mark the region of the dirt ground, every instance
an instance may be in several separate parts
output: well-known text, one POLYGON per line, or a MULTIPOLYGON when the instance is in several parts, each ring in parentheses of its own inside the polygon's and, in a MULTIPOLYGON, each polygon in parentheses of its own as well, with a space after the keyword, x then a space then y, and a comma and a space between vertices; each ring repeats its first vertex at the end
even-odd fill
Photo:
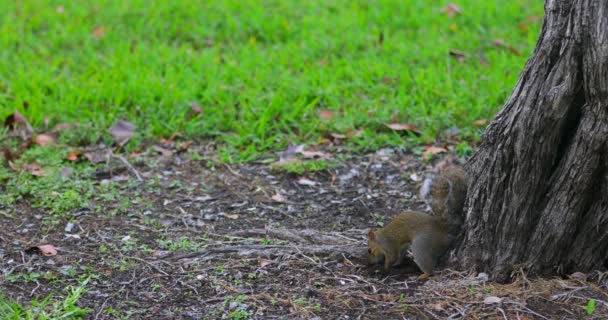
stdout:
POLYGON ((66 283, 76 284, 77 275, 93 275, 78 305, 93 310, 86 318, 109 319, 124 317, 139 319, 441 319, 454 318, 479 319, 608 319, 608 276, 600 273, 566 279, 529 279, 522 273, 514 273, 514 283, 494 284, 482 273, 442 270, 426 282, 417 281, 418 269, 411 261, 387 273, 365 264, 366 236, 368 228, 387 221, 403 209, 426 210, 416 194, 426 166, 416 156, 394 149, 384 149, 374 153, 359 155, 335 152, 332 168, 301 176, 271 171, 269 163, 209 166, 205 160, 194 161, 185 156, 159 157, 134 163, 133 168, 100 166, 99 173, 92 177, 100 184, 112 182, 121 186, 120 199, 91 204, 95 209, 74 212, 57 226, 50 228, 43 223, 45 212, 23 202, 0 217, 0 265, 3 294, 26 305, 35 298, 64 291, 66 283), (42 243, 49 243, 59 248, 57 256, 45 257, 25 249, 42 243), (43 277, 30 281, 8 281, 7 275, 35 273, 54 275, 49 279, 43 277), (584 309, 591 297, 597 301, 596 310, 589 316, 584 309), (141 175, 142 181, 135 179, 133 169, 141 175), (69 233, 65 228, 72 221, 69 233))

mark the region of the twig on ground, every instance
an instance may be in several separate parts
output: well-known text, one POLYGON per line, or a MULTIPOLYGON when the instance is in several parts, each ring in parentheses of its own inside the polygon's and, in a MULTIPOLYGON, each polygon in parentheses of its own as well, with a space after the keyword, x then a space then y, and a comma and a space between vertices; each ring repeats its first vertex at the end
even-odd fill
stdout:
POLYGON ((139 172, 122 156, 117 154, 111 153, 110 152, 111 157, 118 159, 134 174, 139 181, 143 181, 144 180, 139 172))

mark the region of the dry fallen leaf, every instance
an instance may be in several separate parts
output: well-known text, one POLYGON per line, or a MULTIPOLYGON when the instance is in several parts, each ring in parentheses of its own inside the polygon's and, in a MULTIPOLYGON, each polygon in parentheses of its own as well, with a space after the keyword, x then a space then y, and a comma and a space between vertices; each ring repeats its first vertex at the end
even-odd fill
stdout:
POLYGON ((507 46, 506 42, 503 39, 497 38, 492 41, 492 44, 498 47, 505 47, 507 46))
POLYGON ((569 274, 569 278, 573 279, 574 280, 585 281, 587 279, 587 275, 585 273, 579 272, 575 272, 570 275, 569 274))
POLYGON ((527 25, 528 24, 526 24, 522 22, 521 21, 518 25, 518 27, 522 33, 527 33, 529 29, 527 25))
POLYGON ((483 126, 487 124, 489 120, 485 118, 481 118, 483 119, 479 119, 473 122, 474 125, 479 126, 483 126))
POLYGON ((270 198, 276 202, 285 203, 287 199, 282 195, 278 193, 277 193, 270 198))
POLYGON ((77 150, 73 150, 67 155, 66 159, 69 161, 74 161, 78 160, 78 158, 81 154, 81 152, 77 150))
POLYGON ((422 133, 415 126, 410 124, 390 123, 391 124, 384 123, 385 126, 392 130, 397 131, 406 131, 411 132, 416 135, 418 136, 422 133))
POLYGON ((25 171, 35 176, 44 176, 45 174, 43 168, 36 164, 23 164, 21 168, 25 171))
POLYGON ((504 299, 494 296, 489 296, 485 298, 484 299, 484 304, 492 304, 499 303, 504 299))
POLYGON ((67 123, 61 123, 57 124, 51 128, 51 132, 54 132, 67 130, 75 128, 76 126, 75 124, 67 123))
POLYGON ((104 36, 106 32, 106 30, 103 26, 99 26, 95 28, 92 33, 93 33, 94 36, 99 39, 100 38, 104 36))
POLYGON ((358 137, 362 136, 363 132, 363 129, 356 129, 358 130, 349 129, 348 131, 347 129, 346 136, 349 137, 358 137))
POLYGON ((237 214, 225 214, 225 213, 222 215, 230 219, 235 220, 239 218, 239 215, 237 214))
POLYGON ((33 129, 26 118, 22 115, 19 112, 15 111, 6 118, 4 122, 5 127, 7 127, 12 130, 22 130, 26 133, 32 133, 33 129))
POLYGON ((45 134, 40 134, 35 138, 34 142, 42 147, 55 144, 55 139, 53 136, 45 134))
POLYGON ((435 154, 447 152, 447 151, 445 148, 432 146, 427 146, 429 147, 425 147, 425 151, 422 154, 423 159, 427 159, 431 156, 435 154))
POLYGON ((84 152, 84 157, 85 157, 92 163, 99 163, 105 161, 106 159, 105 155, 97 153, 89 152, 85 153, 84 152))
POLYGON ((121 146, 128 142, 131 138, 136 127, 136 126, 128 122, 123 120, 119 120, 114 126, 109 129, 109 132, 112 136, 114 140, 117 145, 121 146))
POLYGON ((488 61, 483 53, 479 53, 477 56, 479 60, 481 65, 485 67, 487 67, 489 66, 489 62, 488 61))
POLYGON ((169 143, 174 141, 177 137, 181 137, 182 136, 181 133, 177 132, 175 132, 168 138, 160 138, 159 141, 161 143, 169 143))
POLYGON ((317 183, 314 181, 304 178, 300 178, 297 182, 298 184, 308 186, 315 186, 317 183))
POLYGON ((168 157, 172 156, 173 154, 174 153, 170 150, 159 146, 153 146, 152 148, 156 151, 163 156, 168 157))
POLYGON ((199 115, 203 113, 201 106, 195 102, 191 103, 191 109, 194 114, 199 115))
POLYGON ((332 155, 330 154, 319 151, 306 151, 302 150, 297 153, 301 154, 304 158, 308 158, 312 159, 316 158, 321 159, 328 159, 332 158, 332 155))
POLYGON ((449 51, 449 55, 455 57, 458 61, 458 62, 462 63, 468 55, 468 54, 462 51, 451 49, 449 51))
POLYGON ((461 9, 456 5, 454 3, 450 3, 445 7, 441 9, 441 12, 449 16, 449 17, 453 17, 457 14, 462 14, 462 9, 461 9))
POLYGON ((46 256, 54 256, 57 254, 57 250, 53 245, 47 244, 45 245, 40 245, 35 247, 39 252, 41 255, 46 256))
POLYGON ((188 140, 186 141, 185 141, 178 143, 177 148, 178 152, 184 152, 188 150, 189 148, 193 143, 193 141, 192 140, 188 140))
POLYGON ((9 162, 16 160, 18 157, 18 155, 14 153, 9 149, 5 147, 3 150, 3 156, 6 161, 9 162))
POLYGON ((330 133, 328 134, 335 139, 341 140, 339 139, 346 139, 347 137, 348 136, 344 134, 330 133))
POLYGON ((321 110, 319 113, 320 118, 322 119, 326 119, 328 120, 333 119, 334 115, 334 112, 329 110, 321 110))
POLYGON ((268 265, 272 264, 272 261, 263 259, 261 259, 259 263, 260 267, 263 268, 268 265))

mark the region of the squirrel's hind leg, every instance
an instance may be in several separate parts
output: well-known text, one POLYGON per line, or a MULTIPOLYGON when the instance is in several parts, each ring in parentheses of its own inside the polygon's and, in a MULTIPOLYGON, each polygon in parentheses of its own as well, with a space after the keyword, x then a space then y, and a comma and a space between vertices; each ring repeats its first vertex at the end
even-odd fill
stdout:
POLYGON ((433 245, 433 241, 437 240, 430 234, 422 234, 417 236, 413 241, 411 247, 413 254, 415 262, 424 273, 427 279, 433 272, 435 262, 435 258, 436 254, 432 251, 436 250, 433 245))

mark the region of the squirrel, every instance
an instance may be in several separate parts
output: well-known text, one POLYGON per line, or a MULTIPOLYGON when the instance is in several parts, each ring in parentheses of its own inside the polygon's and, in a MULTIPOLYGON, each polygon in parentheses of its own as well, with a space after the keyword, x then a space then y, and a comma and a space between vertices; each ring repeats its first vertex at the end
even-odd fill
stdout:
POLYGON ((371 229, 368 233, 368 264, 376 264, 384 261, 384 269, 388 270, 396 263, 400 263, 404 258, 408 249, 412 250, 414 261, 423 272, 417 279, 425 279, 432 275, 437 258, 447 249, 453 235, 457 233, 462 221, 462 209, 466 195, 467 184, 466 175, 462 167, 450 166, 437 173, 427 175, 421 187, 421 198, 425 200, 432 210, 433 215, 422 212, 412 211, 403 212, 396 216, 391 222, 381 229, 371 229))

